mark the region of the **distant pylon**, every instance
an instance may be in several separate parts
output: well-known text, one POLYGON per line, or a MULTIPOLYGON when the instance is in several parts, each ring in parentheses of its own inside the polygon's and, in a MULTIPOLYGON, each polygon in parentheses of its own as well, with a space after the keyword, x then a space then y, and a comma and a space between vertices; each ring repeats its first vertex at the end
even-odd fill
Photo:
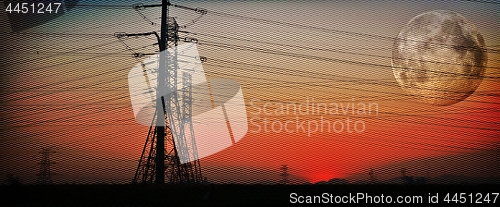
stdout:
POLYGON ((283 177, 281 181, 282 184, 288 184, 288 178, 289 174, 288 172, 288 168, 286 164, 283 164, 281 168, 279 168, 283 171, 280 175, 283 177))
POLYGON ((402 177, 406 177, 406 173, 407 171, 405 167, 404 167, 401 169, 401 173, 402 177))
POLYGON ((429 168, 428 165, 428 161, 426 161, 425 164, 425 170, 426 168, 425 172, 426 170, 425 178, 428 179, 430 178, 429 168))
POLYGON ((374 183, 376 179, 375 177, 375 173, 373 168, 371 168, 368 174, 369 174, 370 178, 369 176, 370 182, 374 183))
POLYGON ((37 174, 38 178, 37 180, 37 184, 52 184, 52 175, 56 175, 55 174, 51 172, 51 164, 55 164, 55 162, 51 161, 50 160, 50 154, 57 153, 49 148, 43 148, 40 152, 41 155, 42 153, 42 159, 40 163, 39 162, 40 166, 39 173, 37 174))

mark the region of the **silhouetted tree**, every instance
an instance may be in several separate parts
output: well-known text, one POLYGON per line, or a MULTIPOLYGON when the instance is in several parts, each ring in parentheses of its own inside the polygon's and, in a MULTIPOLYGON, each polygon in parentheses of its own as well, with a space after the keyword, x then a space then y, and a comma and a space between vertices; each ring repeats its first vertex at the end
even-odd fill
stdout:
POLYGON ((414 178, 410 176, 405 176, 403 177, 402 178, 402 179, 405 185, 406 184, 414 184, 415 182, 414 178))

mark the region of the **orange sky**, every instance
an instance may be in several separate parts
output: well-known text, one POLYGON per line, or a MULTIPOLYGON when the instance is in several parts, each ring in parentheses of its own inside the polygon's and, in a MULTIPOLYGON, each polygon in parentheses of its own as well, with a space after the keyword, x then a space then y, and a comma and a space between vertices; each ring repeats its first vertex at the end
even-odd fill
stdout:
MULTIPOLYGON (((336 177, 349 178, 365 174, 369 168, 377 168, 419 160, 449 155, 458 156, 492 151, 490 158, 498 157, 500 104, 498 73, 500 56, 491 52, 485 79, 473 95, 462 102, 450 106, 440 107, 423 104, 404 94, 397 84, 390 67, 367 66, 222 48, 203 44, 204 41, 239 45, 326 58, 335 58, 390 66, 391 41, 354 38, 346 35, 257 23, 223 17, 206 15, 197 24, 183 30, 200 33, 188 35, 200 39, 199 54, 208 58, 203 65, 207 78, 228 78, 238 81, 242 87, 249 123, 249 131, 240 142, 214 155, 201 159, 204 175, 219 182, 258 181, 260 176, 264 179, 279 180, 279 167, 286 163, 295 179, 315 182, 336 177), (254 114, 266 104, 299 104, 308 101, 315 104, 377 103, 378 114, 359 116, 351 113, 336 115, 254 114), (363 132, 328 132, 326 128, 305 132, 294 129, 297 119, 305 124, 323 121, 358 121, 365 126, 363 132), (210 37, 202 34, 271 42, 323 49, 334 49, 383 57, 375 57, 241 41, 210 37), (256 125, 263 127, 264 118, 277 124, 291 123, 289 132, 256 131, 256 125), (241 169, 249 171, 242 174, 241 169)), ((0 176, 13 172, 33 181, 36 177, 41 147, 53 146, 57 152, 52 158, 58 163, 53 168, 60 182, 87 182, 107 180, 114 182, 129 182, 132 178, 149 128, 135 122, 128 93, 127 74, 137 62, 120 42, 80 51, 71 50, 116 41, 112 34, 118 31, 150 31, 157 28, 146 23, 132 10, 117 14, 111 12, 100 22, 90 14, 74 25, 70 24, 78 15, 63 17, 56 22, 27 31, 41 33, 17 37, 11 33, 7 38, 11 42, 2 42, 2 85, 2 120, 0 176), (85 33, 106 35, 64 37, 46 35, 58 24, 62 25, 55 32, 85 33), (77 29, 110 24, 111 26, 81 31, 77 29), (121 26, 115 15, 126 15, 121 26), (70 54, 51 56, 62 51, 70 54), (18 53, 8 54, 9 49, 18 53)), ((402 6, 390 6, 400 12, 390 12, 388 1, 379 4, 343 3, 337 6, 322 2, 297 7, 291 4, 233 4, 202 4, 205 8, 221 11, 228 8, 245 11, 242 15, 370 34, 377 34, 394 37, 410 18, 432 7, 426 4, 408 11, 402 6), (291 15, 276 16, 276 11, 291 15)), ((478 26, 488 45, 499 45, 498 26, 490 21, 499 15, 495 10, 479 14, 473 12, 485 8, 477 6, 467 10, 467 4, 455 7, 478 26)), ((490 163, 485 161, 483 171, 454 168, 439 171, 439 166, 432 167, 433 175, 456 174, 483 176, 496 175, 497 171, 485 167, 490 163)), ((125 41, 132 47, 155 43, 154 38, 138 38, 125 41)), ((192 19, 197 15, 184 11, 172 10, 180 23, 192 19)), ((154 52, 156 45, 136 50, 142 52, 154 52)), ((465 166, 471 162, 462 158, 452 160, 465 166)), ((435 8, 451 9, 450 5, 436 3, 435 8)), ((155 10, 147 10, 147 16, 156 17, 155 10)), ((423 176, 422 172, 415 170, 412 175, 423 176)))

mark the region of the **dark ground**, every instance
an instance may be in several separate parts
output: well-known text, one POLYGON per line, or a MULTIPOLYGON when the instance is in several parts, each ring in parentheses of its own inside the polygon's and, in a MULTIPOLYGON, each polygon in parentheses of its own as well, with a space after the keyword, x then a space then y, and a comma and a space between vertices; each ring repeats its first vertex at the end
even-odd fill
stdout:
MULTIPOLYGON (((273 206, 280 204, 290 204, 290 193, 296 193, 300 195, 320 195, 325 192, 338 196, 360 193, 367 193, 374 196, 387 195, 397 196, 402 195, 420 195, 424 198, 422 206, 428 206, 428 195, 440 194, 440 204, 444 204, 443 198, 446 193, 458 193, 462 192, 471 193, 486 192, 491 193, 500 191, 500 185, 487 186, 483 185, 209 185, 180 185, 34 185, 0 186, 1 199, 0 206, 66 206, 70 207, 77 206, 121 206, 126 207, 149 206, 250 206, 266 204, 273 206)), ((500 198, 496 199, 496 204, 490 203, 489 206, 494 206, 500 204, 500 198)), ((349 205, 363 205, 359 203, 354 204, 349 205)), ((487 202, 481 205, 488 206, 487 202)), ((338 205, 334 203, 326 205, 338 205)))

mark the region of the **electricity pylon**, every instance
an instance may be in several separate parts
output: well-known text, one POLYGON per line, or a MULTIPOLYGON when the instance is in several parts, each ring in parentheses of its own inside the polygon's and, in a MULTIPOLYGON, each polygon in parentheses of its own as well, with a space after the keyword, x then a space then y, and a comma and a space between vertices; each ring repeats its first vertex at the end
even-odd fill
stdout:
POLYGON ((288 185, 288 178, 289 174, 288 172, 288 168, 286 164, 283 164, 281 168, 279 168, 283 171, 282 172, 280 175, 284 178, 282 178, 281 183, 286 185, 287 183, 288 185))
POLYGON ((42 159, 40 163, 39 173, 37 175, 37 184, 52 184, 52 175, 54 175, 55 174, 51 172, 51 164, 56 164, 55 162, 51 161, 50 160, 50 154, 57 153, 49 148, 43 148, 40 152, 41 155, 42 153, 42 159))
POLYGON ((373 168, 370 168, 369 173, 368 172, 369 178, 371 183, 375 183, 376 179, 375 177, 375 173, 373 168))
MULTIPOLYGON (((162 24, 160 36, 155 32, 131 35, 121 34, 122 35, 131 36, 155 34, 157 36, 160 48, 160 54, 157 80, 156 103, 157 106, 134 178, 132 183, 156 183, 160 184, 165 182, 165 180, 169 183, 198 183, 202 182, 201 167, 198 158, 192 122, 192 79, 191 74, 184 72, 182 75, 182 81, 181 99, 178 98, 177 87, 177 76, 178 68, 177 59, 178 33, 179 27, 176 21, 173 17, 168 17, 168 7, 170 3, 164 0, 162 6, 162 24), (190 162, 181 163, 181 160, 194 160, 190 162), (191 139, 188 141, 187 135, 191 139)), ((142 63, 148 87, 152 90, 147 78, 146 69, 142 63)))

